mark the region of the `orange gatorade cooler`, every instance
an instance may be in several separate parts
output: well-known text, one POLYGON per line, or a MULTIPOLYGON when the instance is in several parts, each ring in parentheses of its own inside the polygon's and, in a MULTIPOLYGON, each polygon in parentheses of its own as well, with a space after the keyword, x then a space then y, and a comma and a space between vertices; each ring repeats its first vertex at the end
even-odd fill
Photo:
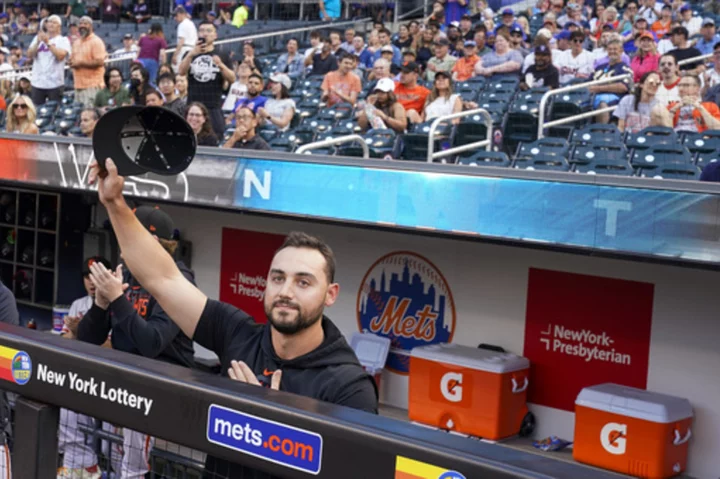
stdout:
POLYGON ((468 435, 495 440, 518 434, 528 411, 526 401, 529 371, 529 362, 525 357, 452 344, 437 344, 414 348, 411 353, 409 383, 409 417, 412 421, 468 435))
POLYGON ((608 383, 582 389, 576 401, 575 433, 573 455, 577 461, 641 478, 656 479, 669 478, 683 472, 686 467, 693 412, 689 400, 629 387, 608 383))

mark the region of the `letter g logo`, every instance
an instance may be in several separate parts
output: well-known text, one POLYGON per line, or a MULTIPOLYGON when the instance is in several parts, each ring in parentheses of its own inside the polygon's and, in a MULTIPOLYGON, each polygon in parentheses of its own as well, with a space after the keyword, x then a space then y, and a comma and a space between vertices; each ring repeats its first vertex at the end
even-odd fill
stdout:
POLYGON ((618 455, 625 454, 627 443, 627 425, 615 423, 607 423, 602 429, 600 435, 600 442, 604 449, 611 454, 618 455))
POLYGON ((462 383, 463 375, 460 373, 448 372, 442 377, 440 385, 441 392, 444 398, 451 402, 458 402, 462 401, 463 393, 462 383))

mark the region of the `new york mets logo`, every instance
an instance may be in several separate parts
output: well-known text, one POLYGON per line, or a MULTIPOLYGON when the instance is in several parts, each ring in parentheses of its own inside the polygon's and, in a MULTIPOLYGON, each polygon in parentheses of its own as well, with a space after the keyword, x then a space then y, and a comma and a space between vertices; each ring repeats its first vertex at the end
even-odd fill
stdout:
POLYGON ((456 315, 453 297, 447 282, 437 267, 425 258, 414 253, 401 251, 391 253, 382 257, 373 264, 363 279, 358 294, 356 307, 359 330, 391 338, 391 348, 386 367, 393 372, 407 374, 409 369, 409 353, 415 347, 431 344, 451 342, 455 328, 456 315))

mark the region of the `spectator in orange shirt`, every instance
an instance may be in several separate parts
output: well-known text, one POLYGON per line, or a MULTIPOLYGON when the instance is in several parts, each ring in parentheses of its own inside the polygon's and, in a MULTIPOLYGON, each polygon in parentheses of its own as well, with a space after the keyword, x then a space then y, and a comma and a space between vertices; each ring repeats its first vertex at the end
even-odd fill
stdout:
POLYGON ((82 104, 86 107, 93 107, 95 98, 98 92, 104 88, 104 77, 105 69, 104 64, 107 54, 104 42, 93 33, 93 26, 91 17, 84 16, 80 19, 79 26, 80 38, 73 43, 69 65, 73 71, 75 94, 75 101, 82 104))
POLYGON ((664 5, 661 11, 660 18, 652 24, 651 29, 656 35, 659 39, 663 37, 670 32, 671 28, 672 18, 672 9, 670 5, 664 5))
POLYGON ((714 103, 701 101, 700 91, 701 83, 699 77, 686 74, 681 80, 678 86, 680 94, 680 102, 675 102, 665 107, 661 105, 656 106, 653 110, 654 117, 660 125, 674 128, 678 132, 688 132, 701 133, 709 129, 720 129, 720 108, 714 103))
POLYGON ((413 123, 422 123, 422 115, 427 97, 431 93, 428 89, 417 84, 418 76, 420 72, 419 64, 411 62, 402 67, 400 77, 400 82, 396 84, 395 93, 398 102, 402 105, 406 112, 408 120, 413 123))
POLYGON ((464 56, 456 62, 452 70, 453 80, 458 82, 467 80, 473 76, 476 63, 478 62, 480 57, 477 54, 476 41, 469 40, 464 42, 464 56))
POLYGON ((340 62, 338 70, 327 73, 321 86, 323 93, 322 100, 327 101, 327 106, 332 106, 341 102, 347 102, 354 106, 356 102, 358 95, 362 90, 362 86, 360 78, 352 72, 357 64, 357 55, 346 54, 340 62))

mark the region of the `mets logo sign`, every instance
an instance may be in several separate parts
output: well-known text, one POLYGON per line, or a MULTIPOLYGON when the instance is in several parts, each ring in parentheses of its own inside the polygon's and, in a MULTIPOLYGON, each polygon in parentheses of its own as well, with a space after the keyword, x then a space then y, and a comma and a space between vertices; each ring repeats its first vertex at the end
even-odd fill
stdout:
POLYGON ((451 343, 455 328, 456 316, 454 301, 447 282, 437 267, 425 258, 414 253, 401 251, 391 253, 382 257, 375 262, 363 278, 357 298, 356 311, 360 331, 367 332, 390 338, 391 348, 386 367, 393 372, 407 374, 409 370, 410 351, 415 347, 439 343, 451 343))

